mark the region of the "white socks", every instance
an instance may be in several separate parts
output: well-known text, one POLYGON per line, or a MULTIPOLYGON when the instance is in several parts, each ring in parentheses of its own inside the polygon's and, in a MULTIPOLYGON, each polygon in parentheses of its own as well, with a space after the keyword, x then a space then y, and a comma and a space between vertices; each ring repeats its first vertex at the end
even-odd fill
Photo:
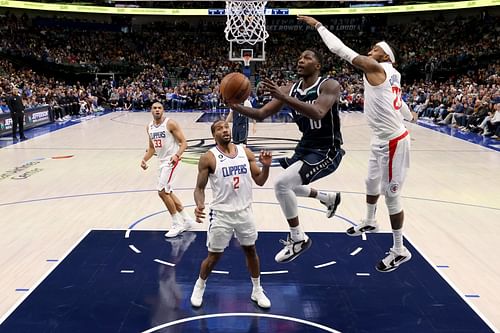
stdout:
POLYGON ((295 242, 301 241, 305 240, 305 234, 302 229, 300 225, 296 226, 298 227, 290 227, 290 229, 291 239, 295 242))
POLYGON ((395 229, 392 230, 393 234, 393 240, 394 244, 393 248, 395 252, 400 253, 402 252, 403 248, 403 233, 402 229, 394 230, 395 229))
POLYGON ((195 285, 201 288, 204 288, 206 284, 206 280, 204 280, 200 277, 198 277, 198 278, 195 284, 197 284, 195 285))
POLYGON ((178 212, 182 217, 185 220, 189 220, 192 218, 189 216, 190 215, 186 213, 185 209, 181 210, 183 211, 178 211, 178 212))
POLYGON ((369 221, 375 221, 376 219, 376 212, 377 204, 371 204, 367 203, 367 211, 366 220, 369 221))
POLYGON ((174 214, 171 214, 172 220, 173 222, 178 223, 182 223, 183 218, 182 217, 180 213, 178 212, 174 214))
POLYGON ((329 199, 328 193, 320 191, 317 191, 316 197, 315 198, 321 201, 322 202, 323 202, 327 203, 329 199))
POLYGON ((252 285, 253 283, 253 288, 255 289, 259 287, 260 287, 260 276, 256 278, 251 277, 252 285))

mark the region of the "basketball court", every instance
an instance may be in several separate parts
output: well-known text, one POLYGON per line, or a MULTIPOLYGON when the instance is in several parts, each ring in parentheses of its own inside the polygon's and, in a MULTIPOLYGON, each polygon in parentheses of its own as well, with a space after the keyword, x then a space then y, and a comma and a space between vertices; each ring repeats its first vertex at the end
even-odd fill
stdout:
MULTIPOLYGON (((147 144, 145 127, 151 118, 150 113, 114 112, 34 137, 29 140, 0 149, 0 214, 3 227, 0 283, 2 287, 0 332, 407 332, 494 332, 500 325, 500 269, 496 254, 500 215, 499 179, 497 175, 500 158, 499 152, 414 124, 407 124, 412 136, 411 168, 404 188, 405 242, 413 254, 413 259, 392 273, 378 273, 373 266, 384 256, 392 241, 387 211, 383 204, 379 205, 378 218, 383 232, 353 239, 342 232, 364 216, 364 179, 367 166, 370 133, 362 112, 341 113, 346 154, 336 173, 313 184, 318 189, 343 192, 342 202, 335 217, 327 220, 323 206, 316 201, 299 198, 299 215, 305 229, 314 240, 311 249, 292 263, 278 265, 273 259, 288 228, 273 193, 272 185, 281 168, 273 166, 268 182, 261 188, 255 186, 253 207, 260 234, 257 246, 261 260, 262 284, 272 303, 270 311, 260 310, 250 299, 251 287, 242 252, 234 241, 208 281, 204 305, 199 309, 192 308, 189 299, 201 261, 205 256, 206 221, 177 239, 167 240, 163 235, 170 225, 170 218, 155 191, 157 172, 154 159, 145 172, 139 166, 147 144)), ((179 122, 189 142, 176 192, 193 216, 193 195, 199 155, 214 144, 209 129, 212 116, 197 112, 166 114, 179 122)), ((277 120, 257 124, 257 133, 249 138, 249 146, 256 151, 264 148, 272 150, 275 157, 291 154, 299 135, 295 124, 277 120)), ((208 189, 207 202, 212 197, 208 189)))

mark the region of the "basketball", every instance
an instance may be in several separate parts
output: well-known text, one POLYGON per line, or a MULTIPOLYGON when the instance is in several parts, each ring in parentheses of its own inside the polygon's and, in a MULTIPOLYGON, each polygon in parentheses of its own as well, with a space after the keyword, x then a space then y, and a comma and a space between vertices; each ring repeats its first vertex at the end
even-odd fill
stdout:
POLYGON ((220 88, 220 92, 224 100, 228 103, 232 104, 236 104, 243 103, 249 96, 251 92, 251 84, 248 78, 244 75, 238 72, 234 72, 229 74, 224 77, 221 83, 220 88))

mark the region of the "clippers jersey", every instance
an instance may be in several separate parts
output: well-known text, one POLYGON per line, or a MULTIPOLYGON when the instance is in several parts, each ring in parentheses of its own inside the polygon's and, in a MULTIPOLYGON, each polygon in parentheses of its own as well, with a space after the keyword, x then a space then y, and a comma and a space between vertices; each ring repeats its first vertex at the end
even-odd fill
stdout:
POLYGON ((179 145, 175 139, 170 131, 168 130, 167 125, 169 118, 166 118, 160 125, 156 126, 152 120, 148 126, 148 133, 152 141, 158 158, 160 162, 160 165, 166 163, 170 163, 170 157, 177 152, 179 145))
POLYGON ((389 62, 379 63, 383 67, 386 74, 386 80, 381 84, 377 86, 372 86, 364 75, 364 95, 365 97, 364 110, 369 126, 377 137, 384 140, 388 140, 398 136, 405 132, 405 128, 400 113, 400 109, 402 104, 401 95, 401 74, 389 62))
MULTIPOLYGON (((320 148, 332 148, 330 147, 340 148, 343 142, 340 130, 340 121, 337 100, 328 113, 321 120, 313 120, 299 113, 292 109, 292 115, 294 120, 298 126, 299 130, 303 133, 302 137, 297 147, 313 149, 320 148)), ((301 80, 293 85, 290 91, 289 95, 303 102, 314 104, 320 93, 320 86, 330 78, 318 77, 317 81, 310 87, 303 90, 301 88, 303 81, 301 80)))
POLYGON ((236 145, 237 151, 237 155, 233 157, 229 157, 223 153, 216 147, 211 148, 210 151, 215 157, 216 161, 216 166, 213 174, 209 174, 209 178, 213 195, 213 200, 209 208, 216 210, 229 212, 240 211, 250 206, 252 201, 252 192, 253 180, 251 176, 250 165, 243 146, 236 145))

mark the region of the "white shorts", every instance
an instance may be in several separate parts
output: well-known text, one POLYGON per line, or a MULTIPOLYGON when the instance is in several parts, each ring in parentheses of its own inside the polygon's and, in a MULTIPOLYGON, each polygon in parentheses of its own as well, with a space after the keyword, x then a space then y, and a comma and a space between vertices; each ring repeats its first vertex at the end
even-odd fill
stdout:
POLYGON ((166 193, 170 193, 173 191, 175 182, 176 176, 179 172, 180 161, 173 165, 170 163, 165 163, 161 164, 159 169, 158 186, 157 191, 161 191, 164 189, 166 193))
POLYGON ((402 135, 390 140, 383 140, 376 138, 372 139, 371 150, 368 165, 367 195, 375 195, 384 194, 390 196, 395 196, 400 194, 410 163, 410 137, 407 130, 402 135))
POLYGON ((233 212, 229 212, 214 210, 210 210, 209 217, 209 224, 207 234, 207 247, 210 252, 223 252, 224 250, 229 244, 233 234, 237 237, 241 246, 251 246, 255 244, 258 236, 254 220, 251 206, 250 206, 242 210, 233 212))

